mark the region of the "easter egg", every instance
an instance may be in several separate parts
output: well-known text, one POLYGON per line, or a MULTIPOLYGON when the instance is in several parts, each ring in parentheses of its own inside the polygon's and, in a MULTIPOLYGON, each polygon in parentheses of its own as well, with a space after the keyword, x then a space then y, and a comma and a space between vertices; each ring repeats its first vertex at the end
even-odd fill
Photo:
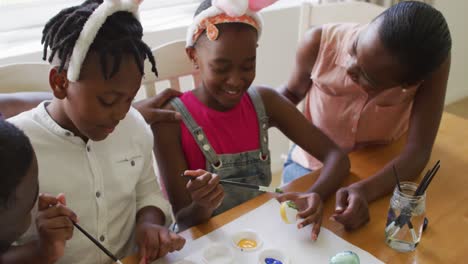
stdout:
POLYGON ((357 254, 351 251, 345 251, 337 254, 330 259, 330 264, 360 264, 360 262, 359 258, 357 254))
POLYGON ((296 223, 297 214, 298 212, 297 207, 295 203, 291 201, 286 201, 280 204, 280 212, 281 218, 285 223, 290 224, 296 223))

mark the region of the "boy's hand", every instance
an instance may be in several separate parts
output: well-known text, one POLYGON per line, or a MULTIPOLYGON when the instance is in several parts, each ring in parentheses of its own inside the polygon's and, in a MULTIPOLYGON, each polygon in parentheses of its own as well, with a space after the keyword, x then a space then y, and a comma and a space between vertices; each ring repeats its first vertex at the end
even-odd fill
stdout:
POLYGON ((72 221, 78 222, 76 214, 68 208, 66 206, 65 196, 62 194, 56 197, 51 196, 47 194, 40 194, 38 200, 38 212, 36 220, 36 225, 39 236, 39 254, 43 263, 54 263, 63 256, 65 247, 66 241, 71 239, 73 235, 73 231, 74 227, 72 221))
POLYGON ((311 224, 313 225, 311 236, 311 239, 315 241, 319 234, 322 221, 323 208, 323 204, 320 196, 316 193, 298 193, 293 192, 289 193, 286 193, 278 196, 277 199, 280 202, 291 200, 298 206, 298 217, 305 219, 299 223, 298 226, 299 229, 311 224))
POLYGON ((365 194, 360 188, 351 186, 345 187, 338 190, 336 194, 336 204, 335 213, 331 217, 331 219, 343 224, 346 230, 352 230, 356 229, 360 227, 369 221, 370 217, 369 216, 368 203, 365 194))
POLYGON ((223 200, 225 195, 223 187, 219 183, 220 179, 218 175, 207 172, 203 170, 198 170, 194 171, 185 171, 183 175, 191 177, 193 178, 187 183, 186 187, 189 192, 191 196, 192 201, 198 205, 209 209, 214 210, 220 206, 223 200))
POLYGON ((156 96, 145 99, 139 101, 134 103, 133 105, 140 113, 144 118, 147 123, 151 125, 155 123, 167 122, 171 122, 178 121, 182 119, 180 113, 173 111, 160 109, 173 98, 181 95, 182 93, 173 89, 168 88, 156 96))
POLYGON ((170 231, 166 228, 162 226, 156 224, 146 223, 143 222, 137 226, 136 233, 136 242, 139 248, 139 253, 141 257, 140 264, 145 264, 153 261, 159 258, 163 257, 169 253, 177 250, 178 251, 182 249, 185 243, 185 239, 177 234, 170 231))

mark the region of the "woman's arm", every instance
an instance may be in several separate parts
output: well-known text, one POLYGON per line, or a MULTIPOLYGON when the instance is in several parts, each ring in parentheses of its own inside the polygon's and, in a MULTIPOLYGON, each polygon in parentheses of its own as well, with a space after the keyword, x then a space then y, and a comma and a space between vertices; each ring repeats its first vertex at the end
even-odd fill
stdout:
POLYGON ((393 172, 393 165, 397 168, 399 177, 401 181, 409 181, 417 178, 428 162, 437 133, 443 111, 451 58, 449 56, 446 61, 421 84, 415 96, 411 116, 407 142, 401 153, 378 172, 368 178, 353 184, 340 190, 337 194, 337 207, 335 219, 343 224, 349 229, 356 229, 369 220, 367 204, 390 193, 394 188, 396 181, 393 172))
POLYGON ((290 100, 294 104, 296 105, 303 100, 305 96, 310 89, 312 84, 311 75, 312 70, 319 52, 322 31, 322 27, 314 27, 306 32, 303 39, 298 48, 296 56, 296 63, 291 76, 289 80, 285 86, 281 88, 281 94, 290 100))
MULTIPOLYGON (((194 176, 200 176, 190 181, 180 175, 188 169, 182 148, 181 142, 180 123, 157 123, 152 126, 155 142, 154 149, 162 181, 166 190, 180 229, 182 230, 194 225, 201 223, 209 219, 219 202, 215 198, 220 195, 220 191, 224 195, 222 188, 219 184, 219 179, 209 174, 191 175, 194 176), (216 200, 212 203, 203 203, 207 200, 216 200)), ((169 105, 163 109, 174 111, 173 107, 169 105)))

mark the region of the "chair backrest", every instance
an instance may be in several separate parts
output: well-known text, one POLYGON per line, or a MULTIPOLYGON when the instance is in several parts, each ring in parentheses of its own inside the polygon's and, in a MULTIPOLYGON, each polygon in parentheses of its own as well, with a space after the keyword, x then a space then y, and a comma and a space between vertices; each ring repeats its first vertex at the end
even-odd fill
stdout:
POLYGON ((34 63, 26 63, 22 64, 15 64, 0 66, 0 93, 28 92, 35 91, 50 91, 49 82, 49 75, 50 67, 48 64, 34 63))
POLYGON ((311 27, 328 23, 352 22, 357 23, 367 23, 380 14, 385 10, 385 8, 371 3, 351 1, 332 3, 313 3, 310 1, 303 1, 301 8, 299 31, 299 39, 301 39, 305 32, 311 27))
POLYGON ((191 76, 192 80, 190 84, 191 88, 195 87, 199 82, 199 74, 195 71, 191 62, 187 56, 185 50, 185 40, 180 40, 172 42, 160 46, 153 49, 153 54, 156 60, 158 72, 158 78, 150 71, 151 67, 148 61, 145 65, 145 77, 143 80, 142 85, 145 89, 146 93, 146 97, 154 96, 160 88, 164 89, 169 87, 158 87, 158 83, 165 81, 169 81, 170 85, 170 88, 181 91, 182 90, 181 79, 182 77, 191 76))

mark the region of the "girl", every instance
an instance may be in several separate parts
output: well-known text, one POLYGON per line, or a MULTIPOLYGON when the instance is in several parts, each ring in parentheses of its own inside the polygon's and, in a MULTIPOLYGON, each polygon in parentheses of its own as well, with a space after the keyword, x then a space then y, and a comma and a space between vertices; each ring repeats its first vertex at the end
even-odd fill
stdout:
MULTIPOLYGON (((142 80, 144 60, 148 58, 152 64, 152 70, 156 73, 155 63, 149 48, 142 40, 143 30, 138 19, 138 0, 89 0, 80 5, 64 9, 47 23, 43 31, 44 59, 47 59, 47 48, 51 49, 49 60, 54 66, 50 72, 49 81, 54 96, 53 100, 44 102, 34 109, 14 117, 10 120, 24 130, 35 149, 40 169, 39 176, 40 189, 51 194, 66 192, 69 207, 80 217, 80 225, 99 240, 103 245, 120 258, 131 254, 136 243, 143 262, 161 257, 172 251, 181 249, 184 244, 184 239, 168 230, 166 226, 170 223, 170 206, 163 196, 154 174, 152 158, 153 137, 151 131, 140 114, 130 106, 139 88, 142 80)), ((109 263, 113 262, 82 234, 77 232, 67 244, 64 255, 57 263, 109 263)), ((35 240, 38 232, 30 229, 20 242, 35 240)))
MULTIPOLYGON (((308 120, 319 128, 347 152, 369 145, 385 144, 395 140, 408 131, 408 139, 406 145, 400 154, 374 175, 340 190, 336 194, 336 211, 333 218, 349 229, 357 228, 369 220, 368 203, 391 192, 395 185, 395 180, 392 167, 396 167, 401 180, 411 180, 418 176, 428 162, 439 125, 443 107, 450 65, 451 36, 446 22, 442 14, 431 6, 420 2, 405 1, 391 7, 367 25, 345 24, 331 24, 311 29, 305 36, 297 53, 296 67, 287 85, 283 90, 283 94, 295 104, 305 99, 305 107, 304 114, 308 120)), ((318 168, 321 164, 313 157, 298 147, 291 151, 290 160, 286 163, 283 176, 286 182, 318 168)))
POLYGON ((336 189, 349 170, 349 159, 326 136, 308 122, 292 104, 274 90, 260 87, 251 87, 255 75, 256 49, 262 26, 256 1, 245 2, 239 1, 235 4, 227 1, 204 1, 197 10, 194 21, 187 34, 187 54, 201 74, 201 83, 195 90, 190 91, 175 99, 167 108, 181 112, 183 123, 177 124, 158 124, 155 131, 156 153, 159 168, 177 219, 179 227, 183 228, 203 222, 211 217, 248 200, 260 193, 229 186, 220 187, 219 180, 223 179, 267 186, 271 183, 271 176, 267 129, 271 126, 276 126, 287 136, 312 154, 318 156, 325 165, 316 183, 305 193, 290 193, 280 197, 280 200, 294 200, 300 207, 299 217, 306 218, 299 224, 299 228, 313 223, 312 239, 316 239, 320 229, 322 212, 322 201, 336 189), (184 171, 186 176, 198 176, 190 181, 180 176, 184 171))

